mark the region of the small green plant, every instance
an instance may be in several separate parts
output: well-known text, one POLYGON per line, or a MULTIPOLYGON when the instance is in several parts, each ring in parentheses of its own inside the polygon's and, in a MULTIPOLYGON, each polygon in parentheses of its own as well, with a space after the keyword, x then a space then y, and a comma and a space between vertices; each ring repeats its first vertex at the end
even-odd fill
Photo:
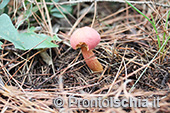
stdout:
MULTIPOLYGON (((47 48, 56 47, 58 46, 50 41, 54 40, 61 41, 56 35, 52 37, 49 36, 44 34, 37 34, 34 32, 36 28, 32 27, 30 28, 32 22, 33 24, 35 20, 30 20, 29 17, 32 17, 32 13, 36 13, 39 17, 39 7, 42 7, 40 6, 34 5, 31 3, 27 1, 24 2, 27 7, 27 11, 23 12, 18 11, 17 13, 23 15, 23 17, 22 22, 21 20, 19 24, 17 24, 16 29, 14 26, 11 21, 10 17, 4 12, 7 5, 10 0, 3 0, 3 1, 0 5, 0 14, 2 14, 0 17, 0 40, 4 39, 9 41, 13 43, 15 47, 15 48, 23 50, 34 49, 47 48), (19 33, 18 30, 18 29, 25 21, 28 23, 27 32, 23 33, 19 33)), ((53 5, 47 5, 49 13, 53 16, 60 18, 61 18, 65 17, 62 15, 65 14, 71 13, 72 11, 72 6, 70 5, 61 5, 63 6, 59 7, 59 10, 53 5), (61 10, 62 12, 63 14, 61 14, 61 10)), ((0 50, 1 48, 2 50, 1 45, 3 45, 4 44, 0 41, 0 50)), ((46 0, 46 2, 52 2, 52 0, 46 0)), ((53 0, 56 3, 60 1, 58 0, 53 0)), ((41 1, 37 0, 37 2, 39 2, 41 1)), ((16 18, 18 18, 17 16, 16 18)))
MULTIPOLYGON (((16 48, 22 50, 34 49, 47 48, 57 47, 58 46, 50 41, 55 40, 59 40, 59 38, 57 36, 51 37, 44 34, 38 34, 34 33, 34 29, 33 27, 26 32, 24 33, 19 33, 15 27, 13 25, 8 15, 6 14, 2 14, 0 17, 0 36, 1 38, 9 41, 13 43, 15 47, 16 48)), ((0 42, 0 45, 2 45, 2 42, 0 42)))

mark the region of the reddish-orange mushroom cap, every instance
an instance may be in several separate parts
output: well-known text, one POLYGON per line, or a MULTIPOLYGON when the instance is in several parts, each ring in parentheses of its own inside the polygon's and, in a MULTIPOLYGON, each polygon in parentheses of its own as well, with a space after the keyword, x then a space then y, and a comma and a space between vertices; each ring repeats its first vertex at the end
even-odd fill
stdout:
POLYGON ((73 49, 76 49, 82 46, 82 45, 86 46, 87 50, 91 50, 91 49, 95 48, 100 41, 101 38, 98 32, 94 29, 90 27, 83 27, 78 29, 71 35, 70 42, 73 49))

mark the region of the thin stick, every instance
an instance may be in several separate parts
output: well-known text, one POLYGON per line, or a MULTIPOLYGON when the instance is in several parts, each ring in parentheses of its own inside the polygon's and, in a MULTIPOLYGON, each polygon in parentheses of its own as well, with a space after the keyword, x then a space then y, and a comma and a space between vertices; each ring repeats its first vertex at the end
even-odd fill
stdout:
MULTIPOLYGON (((153 4, 157 6, 166 7, 168 7, 169 9, 170 5, 168 4, 162 4, 150 1, 128 1, 129 3, 136 4, 153 4)), ((81 3, 88 2, 93 2, 93 0, 77 0, 75 1, 69 1, 57 3, 54 3, 58 5, 71 4, 81 3)), ((113 2, 122 3, 126 3, 125 0, 96 0, 94 1, 101 2, 113 2)), ((46 2, 46 4, 50 5, 54 5, 54 4, 50 2, 46 2)), ((39 4, 41 4, 40 2, 39 4)))
POLYGON ((94 4, 95 3, 91 4, 91 5, 85 13, 79 17, 75 23, 72 28, 68 34, 69 37, 71 35, 73 31, 76 27, 78 24, 79 22, 80 24, 80 22, 84 17, 90 10, 93 6, 94 4))
POLYGON ((138 82, 143 75, 145 73, 149 66, 155 59, 158 54, 159 52, 160 54, 160 52, 164 46, 168 41, 170 39, 170 35, 166 41, 165 41, 161 47, 161 49, 160 47, 158 51, 152 59, 147 65, 147 66, 141 74, 137 80, 133 85, 129 91, 130 93, 132 90, 138 82))
POLYGON ((52 26, 49 14, 49 12, 46 5, 45 0, 43 0, 44 5, 47 17, 49 29, 50 35, 51 37, 53 34, 52 26))
POLYGON ((95 5, 94 11, 94 13, 93 20, 91 25, 92 29, 94 25, 97 12, 97 1, 95 1, 94 5, 95 3, 94 7, 95 5))

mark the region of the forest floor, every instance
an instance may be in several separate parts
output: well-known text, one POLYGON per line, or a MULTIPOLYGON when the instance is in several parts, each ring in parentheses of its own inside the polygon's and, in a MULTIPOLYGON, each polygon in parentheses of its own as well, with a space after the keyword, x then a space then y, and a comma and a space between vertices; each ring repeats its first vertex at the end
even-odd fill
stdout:
MULTIPOLYGON (((139 1, 134 1, 130 2, 154 23, 155 27, 149 22, 147 18, 140 14, 134 9, 122 0, 112 0, 113 2, 106 1, 94 2, 79 0, 78 2, 74 3, 75 0, 70 0, 68 5, 66 1, 60 1, 55 6, 53 2, 35 2, 33 6, 42 5, 37 13, 33 12, 29 18, 20 25, 18 31, 23 32, 29 27, 42 28, 35 33, 44 33, 50 35, 52 29, 54 34, 56 33, 61 40, 53 42, 58 45, 58 47, 52 48, 28 50, 24 51, 23 50, 15 49, 13 43, 6 40, 2 40, 3 44, 0 53, 0 76, 1 80, 0 99, 0 111, 4 113, 21 113, 26 112, 53 113, 57 112, 68 113, 84 113, 88 112, 101 113, 123 113, 127 112, 134 113, 170 113, 170 95, 169 91, 170 85, 170 43, 168 40, 170 29, 169 19, 167 17, 170 10, 169 1, 167 0, 154 2, 153 0, 147 2, 139 1), (101 41, 93 51, 104 69, 101 73, 93 72, 89 69, 85 62, 80 49, 74 50, 70 45, 69 39, 74 30, 84 26, 92 27, 98 31, 101 36, 101 41), (62 7, 63 4, 68 6, 73 3, 72 12, 66 15, 62 18, 57 18, 50 14, 48 14, 43 6, 62 7), (137 99, 143 101, 147 99, 147 106, 142 106, 139 102, 136 107, 129 102, 130 99, 137 99), (111 102, 110 98, 120 100, 120 107, 110 106, 111 103, 118 105, 118 103, 111 102), (98 105, 90 107, 89 102, 93 99, 97 99, 98 105), (126 106, 121 105, 122 99, 127 99, 126 106), (62 107, 57 107, 57 102, 61 105, 64 100, 62 107), (98 104, 102 102, 102 107, 98 104), (44 51, 45 56, 41 54, 44 51), (73 102, 71 106, 69 101, 73 102), (73 101, 76 99, 77 103, 73 101), (79 101, 80 106, 77 105, 79 101), (50 23, 48 17, 50 17, 50 23), (108 101, 103 99, 108 99, 108 101)), ((11 18, 12 23, 16 25, 25 10, 24 6, 21 2, 17 7, 22 7, 18 9, 10 4, 6 6, 8 11, 7 13, 11 18)), ((29 0, 25 6, 28 9, 29 0)))

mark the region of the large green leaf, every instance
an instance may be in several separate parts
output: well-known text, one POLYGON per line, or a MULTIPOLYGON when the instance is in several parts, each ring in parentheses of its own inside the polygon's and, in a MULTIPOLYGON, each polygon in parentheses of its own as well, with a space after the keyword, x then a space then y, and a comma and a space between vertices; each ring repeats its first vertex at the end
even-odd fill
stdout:
POLYGON ((44 48, 48 48, 57 47, 57 45, 56 45, 50 41, 55 40, 59 39, 57 38, 59 37, 51 37, 44 34, 37 34, 32 31, 30 31, 26 33, 20 33, 16 30, 11 21, 8 15, 4 14, 3 13, 0 17, 0 35, 2 38, 11 42, 14 44, 15 48, 23 50, 27 50, 32 48, 35 47, 34 49, 44 48))
POLYGON ((11 42, 14 44, 16 48, 24 48, 24 47, 21 42, 19 37, 19 33, 18 32, 13 25, 8 15, 4 14, 3 13, 0 17, 0 26, 1 24, 0 29, 0 35, 2 38, 11 42))

